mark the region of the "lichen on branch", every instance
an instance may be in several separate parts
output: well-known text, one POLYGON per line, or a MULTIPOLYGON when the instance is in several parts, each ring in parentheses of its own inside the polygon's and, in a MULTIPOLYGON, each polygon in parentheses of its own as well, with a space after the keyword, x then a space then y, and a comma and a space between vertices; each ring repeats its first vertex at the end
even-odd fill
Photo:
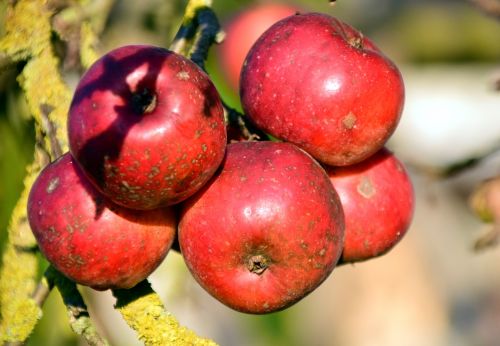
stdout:
POLYGON ((207 59, 209 48, 215 43, 221 43, 225 35, 220 26, 217 16, 211 8, 211 1, 207 0, 193 0, 188 3, 183 19, 182 24, 169 48, 170 50, 183 55, 189 58, 204 70, 204 64, 207 59))
POLYGON ((54 286, 57 288, 61 295, 66 308, 71 328, 78 335, 84 338, 87 343, 91 346, 106 346, 110 344, 98 334, 92 322, 86 305, 75 283, 64 276, 51 266, 45 271, 44 279, 41 283, 41 285, 46 285, 46 289, 49 290, 54 286))
POLYGON ((75 67, 79 63, 84 69, 88 69, 93 62, 98 59, 100 55, 98 52, 99 36, 105 28, 105 24, 114 4, 115 0, 88 0, 75 3, 55 14, 52 21, 54 30, 66 44, 67 48, 64 65, 71 67, 75 67))
MULTIPOLYGON (((35 283, 38 267, 36 242, 29 227, 26 208, 29 191, 38 174, 46 164, 68 150, 68 142, 66 136, 66 120, 71 98, 71 91, 64 82, 60 72, 61 63, 55 54, 52 44, 52 33, 57 32, 64 41, 65 33, 53 27, 56 9, 48 7, 51 2, 27 0, 9 1, 5 23, 5 34, 0 40, 0 57, 9 63, 26 62, 18 80, 25 94, 30 112, 35 122, 37 145, 34 162, 29 168, 23 193, 11 217, 9 228, 9 240, 6 248, 0 273, 0 344, 7 342, 24 342, 32 331, 42 313, 41 306, 53 285, 58 286, 70 314, 70 323, 75 331, 85 337, 88 343, 97 345, 106 344, 97 334, 91 325, 90 317, 86 313, 85 305, 74 284, 50 267, 45 278, 36 290, 35 283)), ((198 337, 195 333, 184 327, 165 309, 159 297, 146 281, 131 290, 116 290, 117 308, 131 327, 138 332, 140 338, 148 345, 216 345, 213 341, 198 337)), ((73 6, 88 6, 76 10, 76 16, 60 16, 73 19, 71 30, 78 29, 78 53, 81 66, 88 68, 98 57, 97 49, 98 36, 104 27, 104 20, 111 8, 113 0, 79 2, 67 2, 73 6), (101 18, 96 21, 93 14, 100 11, 101 18)), ((177 35, 182 42, 192 44, 183 46, 187 55, 200 54, 200 65, 206 57, 206 52, 219 33, 218 23, 210 8, 211 0, 191 0, 187 7, 183 27, 190 27, 186 32, 192 36, 177 35), (210 34, 199 20, 200 9, 215 21, 216 26, 210 25, 208 29, 218 28, 210 34)))
POLYGON ((58 71, 58 61, 52 51, 51 40, 50 12, 45 7, 45 2, 21 0, 9 4, 5 21, 5 34, 0 41, 0 54, 8 57, 11 62, 28 61, 18 79, 25 93, 30 111, 35 121, 39 145, 35 152, 34 161, 28 168, 24 184, 24 190, 13 211, 8 228, 8 241, 2 260, 2 267, 0 273, 0 314, 2 318, 0 325, 0 342, 22 342, 27 339, 42 314, 41 309, 32 297, 35 287, 35 281, 38 271, 38 261, 36 255, 36 242, 29 227, 26 207, 30 189, 39 172, 49 161, 48 156, 54 158, 66 149, 65 122, 70 96, 70 91, 63 82, 58 71))
POLYGON ((138 333, 139 339, 149 346, 172 346, 176 345, 181 346, 188 345, 211 346, 216 346, 215 342, 197 336, 193 331, 181 326, 174 316, 166 311, 159 297, 153 290, 149 282, 145 280, 129 290, 113 290, 113 294, 117 299, 115 307, 121 314, 128 325, 138 333))
POLYGON ((35 252, 37 244, 28 223, 26 212, 26 205, 29 191, 41 168, 42 156, 41 156, 30 165, 24 183, 24 190, 13 211, 8 228, 9 242, 6 247, 2 260, 3 264, 0 271, 0 344, 7 342, 23 341, 28 338, 42 314, 41 309, 31 296, 35 287, 35 279, 38 269, 38 262, 35 252))
POLYGON ((67 150, 66 125, 66 118, 72 93, 63 81, 59 72, 59 61, 53 51, 51 40, 51 18, 52 14, 45 6, 45 2, 39 1, 20 0, 8 8, 5 26, 6 34, 0 41, 0 52, 5 54, 15 61, 28 61, 18 79, 25 93, 29 109, 37 125, 37 129, 44 134, 45 141, 44 146, 53 157, 67 150))

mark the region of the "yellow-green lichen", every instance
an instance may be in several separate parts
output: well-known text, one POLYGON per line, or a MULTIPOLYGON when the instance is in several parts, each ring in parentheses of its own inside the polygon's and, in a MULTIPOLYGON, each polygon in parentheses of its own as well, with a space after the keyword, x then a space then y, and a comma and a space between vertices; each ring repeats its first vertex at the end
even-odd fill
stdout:
POLYGON ((98 52, 99 40, 99 36, 105 28, 106 21, 111 10, 114 4, 114 0, 94 0, 92 1, 83 1, 83 10, 84 18, 80 28, 80 62, 85 69, 87 69, 102 55, 98 52))
POLYGON ((181 25, 174 40, 169 47, 169 49, 179 54, 189 57, 190 55, 190 51, 194 42, 196 39, 192 37, 192 33, 197 34, 192 30, 195 30, 195 20, 201 9, 205 9, 211 6, 213 0, 191 0, 187 3, 181 25))
POLYGON ((62 297, 67 310, 68 319, 72 330, 77 334, 83 337, 90 346, 105 346, 109 345, 108 342, 99 335, 93 324, 85 303, 79 291, 78 291, 76 283, 67 278, 53 267, 49 266, 44 275, 45 282, 48 287, 56 286, 62 297))
POLYGON ((0 51, 6 53, 12 60, 25 60, 34 55, 39 55, 43 50, 47 48, 47 42, 50 42, 51 30, 49 18, 51 14, 45 7, 44 1, 33 1, 21 0, 16 2, 15 6, 10 6, 7 10, 5 26, 6 35, 0 40, 0 51))
POLYGON ((30 111, 41 129, 45 135, 45 141, 44 145, 53 156, 57 156, 68 150, 66 134, 66 123, 71 95, 70 91, 63 81, 59 73, 57 59, 50 50, 45 50, 38 56, 29 60, 25 67, 19 80, 21 85, 24 90, 30 111), (57 144, 53 141, 57 138, 57 144))
POLYGON ((67 141, 65 133, 67 113, 71 95, 70 91, 63 81, 59 72, 59 61, 54 55, 51 43, 51 18, 52 14, 46 7, 44 1, 36 1, 20 0, 8 8, 5 26, 6 34, 0 41, 0 52, 6 53, 13 61, 29 60, 18 79, 24 90, 30 111, 42 133, 49 135, 53 134, 59 143, 54 143, 46 139, 46 147, 51 154, 67 151, 67 141))
POLYGON ((16 251, 15 247, 11 245, 6 248, 3 258, 4 264, 1 271, 0 294, 1 315, 0 330, 0 344, 6 341, 25 341, 35 326, 41 316, 41 311, 33 299, 30 298, 35 286, 34 277, 37 271, 37 261, 35 256, 30 253, 16 251))
MULTIPOLYGON (((59 60, 54 53, 51 40, 53 14, 47 7, 47 1, 39 0, 20 0, 8 2, 4 30, 5 34, 0 40, 0 56, 13 61, 27 61, 18 79, 25 93, 29 110, 36 123, 36 132, 38 143, 45 155, 36 157, 25 181, 25 189, 12 215, 9 230, 9 241, 4 254, 0 276, 0 345, 6 341, 19 342, 25 341, 33 329, 42 312, 39 306, 43 301, 33 299, 38 265, 36 254, 36 243, 28 224, 26 208, 30 188, 40 170, 48 162, 47 153, 52 160, 67 150, 66 119, 71 97, 71 92, 64 82, 59 70, 59 60)), ((180 326, 176 318, 166 311, 160 299, 146 281, 131 290, 116 290, 117 308, 122 314, 127 323, 138 333, 140 339, 147 345, 216 345, 213 341, 201 338, 187 328, 180 326)), ((97 58, 97 36, 103 30, 106 14, 96 21, 95 13, 109 13, 113 0, 97 1, 88 0, 79 2, 81 7, 73 18, 79 31, 80 62, 87 69, 97 58)), ((90 344, 105 344, 105 341, 99 339, 92 326, 89 316, 84 315, 70 322, 75 331, 83 336, 89 341, 96 337, 90 344)), ((191 0, 188 4, 183 22, 193 22, 200 8, 210 6, 211 0, 191 0)), ((75 317, 74 305, 67 302, 66 297, 80 297, 75 284, 71 283, 71 291, 60 290, 71 317, 75 317)), ((83 299, 80 305, 77 309, 84 308, 83 299)))
MULTIPOLYGON (((52 14, 45 6, 46 2, 21 0, 10 3, 5 20, 5 34, 0 41, 0 52, 6 55, 13 61, 28 60, 19 79, 24 91, 30 111, 36 122, 38 135, 54 134, 51 140, 47 139, 42 145, 54 156, 66 149, 65 122, 70 93, 62 81, 58 69, 58 61, 52 52, 50 19, 52 14)), ((35 251, 36 243, 29 226, 27 218, 27 200, 30 189, 44 163, 39 155, 30 167, 24 183, 25 188, 13 212, 8 229, 9 240, 4 253, 0 275, 0 335, 1 341, 25 341, 41 316, 42 311, 31 297, 35 288, 35 280, 38 270, 38 262, 35 251)))
POLYGON ((189 25, 194 18, 196 17, 197 13, 201 8, 210 7, 211 7, 212 3, 212 0, 190 0, 187 5, 185 11, 183 19, 183 24, 185 25, 189 25))
POLYGON ((122 315, 125 321, 138 333, 139 339, 143 341, 145 345, 156 346, 164 345, 165 346, 175 345, 182 346, 186 345, 213 346, 217 344, 211 340, 202 338, 196 335, 193 331, 181 326, 174 316, 166 311, 158 295, 152 289, 148 281, 144 281, 129 290, 114 290, 113 293, 117 299, 116 308, 122 315))
POLYGON ((34 251, 36 241, 29 226, 26 207, 29 192, 32 185, 41 168, 39 164, 35 163, 28 167, 28 173, 24 181, 24 190, 12 214, 8 229, 9 241, 2 259, 2 266, 0 272, 0 310, 1 314, 0 329, 0 341, 23 341, 29 336, 41 315, 41 311, 31 297, 35 287, 35 279, 38 269, 38 261, 34 251))
POLYGON ((100 57, 96 49, 98 38, 91 25, 89 22, 84 22, 82 25, 80 35, 80 59, 82 66, 87 69, 100 57))

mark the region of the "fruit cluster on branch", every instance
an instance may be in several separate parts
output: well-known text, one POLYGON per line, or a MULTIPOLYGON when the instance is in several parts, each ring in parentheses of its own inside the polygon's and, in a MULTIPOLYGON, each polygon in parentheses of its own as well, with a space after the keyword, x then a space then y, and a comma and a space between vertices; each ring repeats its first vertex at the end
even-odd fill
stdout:
MULTIPOLYGON (((53 94, 45 94, 51 87, 35 90, 25 82, 26 93, 38 125, 40 145, 52 159, 29 188, 26 216, 40 251, 52 265, 46 273, 49 289, 56 284, 62 293, 79 297, 75 312, 82 312, 84 328, 73 328, 93 344, 105 344, 92 327, 75 284, 102 290, 111 289, 117 300, 117 309, 146 344, 214 344, 181 327, 165 309, 146 279, 162 262, 175 241, 194 279, 221 303, 244 313, 262 314, 282 310, 301 300, 326 280, 337 265, 371 259, 389 251, 405 234, 412 218, 414 198, 411 182, 403 164, 384 146, 399 122, 404 102, 404 84, 398 69, 373 43, 354 28, 331 16, 315 13, 298 13, 280 20, 263 33, 247 55, 240 75, 240 94, 245 116, 227 108, 203 67, 210 46, 221 39, 221 30, 208 1, 190 1, 182 25, 170 49, 143 45, 123 46, 108 52, 91 64, 80 80, 69 104, 68 90, 62 82, 50 47, 50 12, 42 23, 46 41, 32 43, 13 53, 12 33, 21 23, 15 23, 3 43, 12 59, 27 59, 27 76, 43 84, 42 72, 49 71, 59 89, 53 94), (26 53, 39 44, 40 50, 26 53), (60 133, 66 127, 67 136, 60 133)), ((96 40, 89 23, 80 20, 82 47, 90 51, 81 61, 94 60, 91 47, 96 40)), ((11 10, 45 13, 45 7, 21 0, 11 10)), ((11 339, 24 340, 27 334, 11 339)))
MULTIPOLYGON (((63 40, 70 36, 65 36, 65 30, 79 30, 79 52, 82 66, 88 68, 100 55, 95 51, 98 36, 114 1, 89 1, 84 9, 78 4, 65 5, 61 2, 54 5, 65 7, 66 11, 52 6, 53 2, 21 1, 9 4, 6 16, 5 35, 0 41, 0 54, 3 58, 2 63, 11 64, 20 61, 27 61, 22 71, 19 80, 36 124, 37 142, 34 161, 27 169, 27 175, 24 182, 25 188, 12 214, 8 229, 9 241, 4 252, 0 274, 0 306, 1 310, 0 343, 9 342, 22 342, 28 338, 42 314, 41 306, 54 284, 62 280, 74 288, 60 291, 65 302, 76 301, 83 301, 74 281, 70 281, 49 266, 45 276, 37 287, 36 279, 39 264, 37 258, 38 246, 29 227, 26 208, 29 192, 34 181, 43 167, 67 149, 66 117, 71 99, 71 92, 62 80, 59 70, 59 62, 53 51, 51 36, 53 31, 58 33, 63 40), (55 27, 56 23, 63 24, 59 28, 55 27), (78 13, 76 17, 67 13, 78 13)), ((146 341, 157 339, 155 330, 170 329, 165 335, 176 336, 177 329, 187 333, 184 328, 175 323, 164 324, 162 319, 154 319, 148 322, 148 327, 139 335, 146 341)), ((102 344, 93 342, 101 339, 93 329, 91 319, 78 317, 72 314, 71 325, 76 332, 86 339, 89 344, 102 344)), ((171 322, 176 320, 165 309, 154 291, 150 290, 143 304, 156 308, 168 317, 171 322)), ((120 311, 131 316, 127 320, 133 328, 140 329, 141 323, 136 323, 141 317, 128 312, 137 310, 131 305, 134 301, 130 299, 120 305, 120 311)), ((189 341, 193 344, 206 344, 207 341, 191 333, 189 341)), ((122 296, 130 295, 140 299, 140 294, 131 289, 129 293, 123 291, 122 296)), ((156 344, 176 344, 170 338, 156 344)), ((76 311, 72 306, 68 305, 68 312, 76 311)))

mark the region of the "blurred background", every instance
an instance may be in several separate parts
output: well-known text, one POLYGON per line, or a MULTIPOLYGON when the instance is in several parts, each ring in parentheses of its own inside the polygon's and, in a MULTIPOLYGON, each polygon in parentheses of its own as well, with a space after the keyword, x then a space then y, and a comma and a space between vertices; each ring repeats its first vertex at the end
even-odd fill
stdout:
MULTIPOLYGON (((179 254, 172 251, 151 278, 152 285, 161 296, 167 308, 186 326, 222 345, 278 345, 427 346, 500 345, 500 247, 492 247, 480 252, 473 251, 474 242, 493 226, 480 222, 468 205, 470 195, 480 182, 500 174, 500 15, 487 14, 472 0, 429 1, 391 0, 339 0, 331 7, 326 0, 298 0, 279 2, 299 11, 317 11, 334 15, 356 27, 373 40, 401 69, 407 90, 405 108, 400 125, 388 145, 407 166, 414 182, 417 200, 414 220, 406 237, 385 256, 358 264, 339 267, 318 289, 294 306, 285 311, 264 316, 245 315, 228 309, 206 294, 192 279, 179 254)), ((32 160, 34 131, 23 96, 15 79, 22 66, 12 66, 0 71, 0 254, 3 248, 10 214, 21 191, 25 167, 32 160)), ((138 43, 168 46, 180 22, 186 1, 174 0, 144 0, 140 1, 116 1, 102 38, 100 49, 103 53, 120 45, 138 43)), ((99 329, 113 345, 139 345, 137 338, 113 308, 114 300, 109 292, 99 292, 82 288, 92 316, 99 329)), ((60 296, 54 291, 44 306, 44 315, 27 345, 86 345, 70 331, 60 296)), ((214 47, 209 54, 208 70, 223 98, 233 106, 239 107, 237 90, 222 58, 222 47, 214 47)), ((213 6, 225 28, 229 27, 232 19, 248 9, 266 5, 271 1, 213 0, 213 6)), ((0 4, 0 35, 2 34, 6 1, 0 4)), ((78 82, 78 75, 68 73, 65 77, 72 88, 78 82)), ((499 0, 490 0, 492 4, 500 7, 499 0)))

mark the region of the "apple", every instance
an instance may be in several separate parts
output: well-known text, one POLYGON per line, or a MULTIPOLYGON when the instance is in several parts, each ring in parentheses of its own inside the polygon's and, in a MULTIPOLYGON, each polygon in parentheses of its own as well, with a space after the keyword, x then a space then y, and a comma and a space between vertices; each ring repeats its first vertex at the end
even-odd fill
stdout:
POLYGON ((411 223, 414 209, 415 199, 411 180, 404 166, 393 153, 384 148, 371 157, 357 164, 345 167, 326 167, 329 177, 341 200, 345 216, 345 239, 341 262, 346 263, 367 260, 385 254, 397 244, 406 233, 411 223))
POLYGON ((404 84, 398 68, 367 38, 350 26, 333 17, 323 14, 309 13, 288 17, 271 26, 258 40, 249 52, 242 70, 240 90, 242 105, 247 115, 259 128, 277 138, 296 144, 320 161, 328 165, 341 166, 357 163, 377 152, 385 143, 394 131, 400 119, 404 101, 404 84))
POLYGON ((263 314, 283 309, 297 302, 321 284, 333 270, 341 253, 343 244, 344 219, 340 201, 324 169, 312 158, 293 144, 265 142, 241 142, 229 144, 225 158, 219 170, 205 187, 183 203, 178 231, 178 238, 182 254, 189 269, 199 284, 218 300, 231 308, 246 313, 263 314))
POLYGON ((116 205, 102 195, 98 191, 90 182, 70 154, 66 153, 60 158, 46 167, 40 174, 31 189, 28 201, 28 219, 42 253, 55 268, 75 282, 100 290, 111 288, 130 288, 146 278, 162 261, 170 248, 176 232, 176 217, 171 208, 166 208, 144 211, 132 210, 116 205))
POLYGON ((269 3, 263 3, 250 6, 245 8, 231 19, 225 27, 226 36, 222 44, 217 46, 217 55, 222 69, 231 87, 238 91, 240 74, 243 63, 248 52, 257 39, 273 24, 279 20, 294 14, 299 10, 287 4, 269 3))
POLYGON ((158 47, 137 45, 120 47, 106 54, 89 68, 78 84, 70 107, 68 123, 68 134, 71 153, 97 188, 115 203, 134 209, 152 209, 177 203, 187 198, 204 185, 214 173, 223 158, 226 144, 226 133, 221 100, 209 77, 191 61, 177 54, 158 47))

